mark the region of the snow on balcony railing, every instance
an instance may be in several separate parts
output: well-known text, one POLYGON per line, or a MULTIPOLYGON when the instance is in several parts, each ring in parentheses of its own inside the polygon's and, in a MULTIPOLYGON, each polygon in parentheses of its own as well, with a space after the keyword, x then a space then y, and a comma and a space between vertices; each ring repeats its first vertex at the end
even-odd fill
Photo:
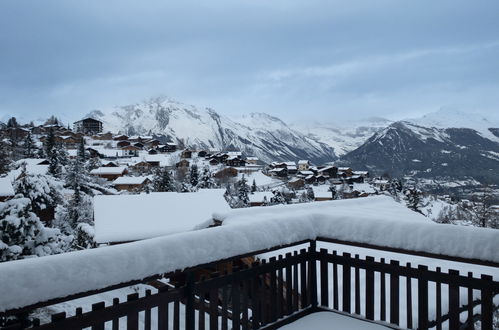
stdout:
POLYGON ((285 206, 244 209, 215 215, 215 219, 224 222, 223 226, 155 238, 131 243, 38 258, 0 263, 0 283, 9 283, 0 287, 0 312, 74 294, 100 289, 119 284, 229 258, 235 256, 320 237, 366 243, 389 247, 495 262, 499 262, 499 232, 495 230, 434 224, 422 216, 409 210, 386 196, 360 199, 285 206))

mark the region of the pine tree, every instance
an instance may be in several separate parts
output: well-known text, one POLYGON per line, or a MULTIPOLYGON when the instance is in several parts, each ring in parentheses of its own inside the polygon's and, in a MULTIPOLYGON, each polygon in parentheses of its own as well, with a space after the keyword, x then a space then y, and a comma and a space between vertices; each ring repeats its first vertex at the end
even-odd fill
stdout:
POLYGON ((82 137, 79 143, 77 153, 77 157, 80 158, 81 161, 85 162, 87 159, 87 157, 85 147, 85 141, 82 137))
POLYGON ((7 147, 5 143, 1 140, 0 141, 0 176, 6 173, 10 170, 10 166, 11 160, 8 154, 7 147))
POLYGON ((17 128, 19 125, 16 118, 15 117, 11 117, 7 122, 7 127, 10 128, 17 128))
POLYGON ((286 204, 286 200, 281 191, 277 190, 273 192, 274 194, 275 195, 271 198, 270 203, 273 205, 282 204, 286 204))
POLYGON ((336 199, 337 193, 335 185, 331 185, 328 189, 329 192, 331 192, 332 198, 334 200, 336 199))
POLYGON ((423 208, 422 201, 423 203, 422 197, 422 193, 419 189, 415 188, 410 188, 405 191, 405 196, 407 207, 412 210, 419 213, 423 214, 421 210, 422 206, 423 208))
POLYGON ((253 193, 257 191, 257 187, 255 179, 254 178, 252 184, 251 189, 251 193, 253 193))
POLYGON ((198 166, 195 164, 193 164, 190 168, 189 178, 191 186, 195 189, 198 185, 199 183, 199 179, 198 166))
POLYGON ((44 227, 40 220, 32 210, 31 205, 31 201, 27 198, 18 195, 13 199, 4 202, 0 202, 0 261, 4 261, 13 260, 32 255, 43 256, 67 251, 69 238, 61 235, 60 230, 44 227))
POLYGON ((167 168, 160 168, 156 173, 153 179, 153 183, 154 191, 159 192, 167 192, 176 191, 175 186, 175 184, 170 172, 167 168))
POLYGON ((315 199, 315 195, 312 187, 308 186, 310 187, 307 187, 307 194, 308 198, 310 201, 314 201, 315 199))
POLYGON ((243 175, 241 179, 237 182, 237 207, 245 207, 249 206, 249 198, 248 194, 250 190, 248 184, 247 186, 247 181, 243 175))
POLYGON ((61 173, 61 167, 59 161, 59 156, 57 150, 54 131, 51 128, 47 136, 45 147, 45 151, 49 164, 48 173, 53 176, 58 177, 61 173))
POLYGON ((14 182, 13 187, 15 192, 30 200, 31 204, 31 209, 36 215, 40 216, 48 210, 55 208, 62 200, 62 185, 56 180, 47 175, 35 174, 28 174, 26 171, 26 164, 23 162, 20 177, 14 182))
POLYGON ((25 139, 24 142, 23 146, 24 152, 25 157, 29 158, 33 158, 35 154, 35 149, 36 149, 31 133, 28 133, 28 134, 25 139))
POLYGON ((208 166, 207 166, 205 167, 204 167, 201 177, 199 185, 200 188, 208 189, 213 188, 215 184, 214 181, 212 174, 208 166))

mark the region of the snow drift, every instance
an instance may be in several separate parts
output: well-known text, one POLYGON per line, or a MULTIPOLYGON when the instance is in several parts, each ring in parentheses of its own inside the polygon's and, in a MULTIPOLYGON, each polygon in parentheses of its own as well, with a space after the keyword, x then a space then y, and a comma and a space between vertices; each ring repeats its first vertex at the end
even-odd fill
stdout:
POLYGON ((0 287, 0 311, 21 307, 51 299, 96 289, 102 289, 113 285, 210 262, 308 239, 314 239, 319 236, 375 244, 389 247, 400 248, 499 262, 499 232, 495 230, 434 224, 422 216, 407 209, 386 196, 369 198, 284 206, 266 207, 236 210, 215 215, 216 219, 224 221, 222 226, 149 239, 136 242, 39 258, 0 263, 0 283, 10 283, 0 287))

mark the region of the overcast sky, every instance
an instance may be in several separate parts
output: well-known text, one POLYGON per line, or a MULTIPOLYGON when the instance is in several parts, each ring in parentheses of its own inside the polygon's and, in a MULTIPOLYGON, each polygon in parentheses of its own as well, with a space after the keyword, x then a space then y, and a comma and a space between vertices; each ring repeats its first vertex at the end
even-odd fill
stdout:
POLYGON ((351 117, 382 116, 394 119, 413 116, 449 107, 492 114, 499 111, 499 1, 434 1, 384 1, 247 0, 197 1, 60 0, 0 0, 0 118, 14 116, 33 119, 54 114, 69 120, 75 119, 94 109, 111 109, 115 106, 138 102, 145 98, 162 94, 186 103, 211 107, 228 116, 251 112, 266 112, 288 120, 307 119, 331 121, 351 117))

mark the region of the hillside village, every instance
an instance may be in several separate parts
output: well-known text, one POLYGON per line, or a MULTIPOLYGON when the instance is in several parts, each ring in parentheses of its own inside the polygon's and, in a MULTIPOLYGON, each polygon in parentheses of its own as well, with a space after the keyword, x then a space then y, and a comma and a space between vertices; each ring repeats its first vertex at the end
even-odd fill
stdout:
MULTIPOLYGON (((20 125, 13 117, 0 131, 3 155, 0 170, 0 201, 5 205, 0 213, 6 214, 15 212, 20 217, 18 200, 30 199, 23 212, 33 212, 40 222, 37 226, 52 230, 48 240, 52 247, 41 252, 33 248, 21 251, 4 246, 2 260, 14 259, 31 254, 51 254, 66 250, 93 247, 97 244, 126 241, 148 237, 173 230, 171 224, 152 222, 147 225, 145 237, 134 233, 129 237, 130 232, 140 232, 134 224, 136 219, 128 220, 128 233, 109 241, 102 239, 109 232, 118 231, 127 221, 109 222, 110 217, 123 219, 134 212, 119 212, 130 206, 144 213, 154 210, 160 211, 163 204, 168 205, 167 199, 173 201, 168 210, 174 210, 177 198, 182 207, 179 217, 193 211, 189 207, 195 204, 207 214, 214 211, 213 206, 204 209, 198 195, 203 192, 205 199, 220 207, 235 208, 359 198, 381 194, 387 194, 404 203, 411 209, 440 222, 452 222, 458 220, 476 218, 474 222, 459 222, 487 227, 497 226, 497 206, 468 201, 453 201, 447 196, 431 196, 424 194, 415 186, 404 186, 400 180, 370 176, 369 172, 338 166, 333 163, 313 164, 309 160, 263 162, 256 157, 234 150, 199 149, 186 146, 184 141, 172 140, 154 136, 130 136, 105 132, 100 121, 90 118, 75 122, 72 128, 61 124, 54 116, 41 125, 20 125), (149 198, 146 194, 165 194, 165 202, 153 197, 149 198), (97 196, 101 205, 97 210, 94 206, 97 196), (177 193, 187 193, 184 198, 177 197, 177 193), (134 194, 138 198, 126 197, 134 194)), ((197 224, 188 224, 180 230, 191 230, 197 224)))

